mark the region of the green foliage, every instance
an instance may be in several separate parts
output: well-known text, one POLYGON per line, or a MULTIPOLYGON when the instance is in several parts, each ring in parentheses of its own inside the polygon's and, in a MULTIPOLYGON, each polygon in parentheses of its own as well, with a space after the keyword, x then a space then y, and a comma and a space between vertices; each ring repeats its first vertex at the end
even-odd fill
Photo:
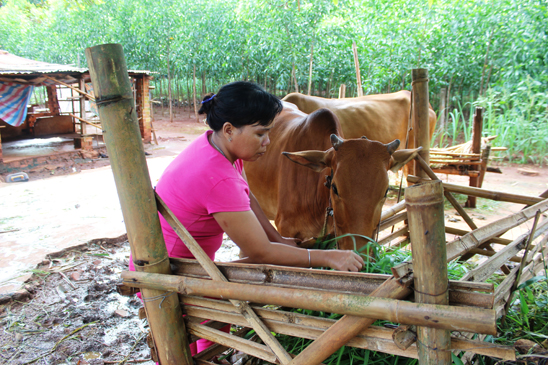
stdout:
POLYGON ((509 309, 504 326, 499 323, 499 332, 502 334, 497 338, 492 340, 499 343, 512 345, 518 339, 527 339, 535 342, 540 343, 548 339, 548 302, 548 283, 547 276, 543 275, 533 278, 520 285, 514 296, 513 302, 509 309))
MULTIPOLYGON (((457 0, 402 1, 352 0, 342 2, 333 0, 305 0, 293 1, 271 0, 157 0, 48 0, 2 0, 0 7, 0 47, 20 56, 44 61, 85 66, 84 48, 112 41, 123 45, 129 69, 147 69, 157 72, 157 82, 167 76, 169 68, 174 90, 183 90, 189 100, 187 87, 195 65, 199 90, 216 91, 221 84, 238 79, 257 81, 280 96, 295 90, 291 72, 294 68, 299 91, 307 91, 310 55, 313 45, 313 94, 328 97, 336 97, 339 84, 346 84, 348 97, 358 95, 351 44, 356 41, 364 94, 393 92, 410 87, 410 69, 418 67, 429 68, 431 104, 437 109, 441 87, 451 89, 448 97, 449 137, 440 132, 443 144, 470 136, 470 110, 478 104, 490 108, 487 134, 499 134, 495 144, 509 146, 508 157, 522 161, 531 156, 538 163, 547 155, 547 118, 548 54, 546 50, 548 7, 545 2, 536 0, 463 1, 457 0), (202 85, 202 75, 207 83, 202 85)), ((159 96, 159 86, 153 96, 159 96)))

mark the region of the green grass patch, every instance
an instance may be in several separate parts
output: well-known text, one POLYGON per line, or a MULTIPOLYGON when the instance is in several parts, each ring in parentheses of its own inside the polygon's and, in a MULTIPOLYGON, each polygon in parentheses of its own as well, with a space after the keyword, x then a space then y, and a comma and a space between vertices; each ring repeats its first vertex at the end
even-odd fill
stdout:
MULTIPOLYGON (((505 327, 498 323, 500 333, 499 337, 487 336, 483 341, 512 346, 519 339, 529 339, 539 344, 548 339, 548 282, 545 276, 539 276, 526 282, 519 287, 512 305, 508 314, 505 327)), ((329 365, 377 364, 382 365, 418 365, 418 360, 373 351, 354 348, 344 346, 329 357, 322 363, 329 365)), ((366 260, 366 264, 362 272, 387 274, 391 274, 391 268, 405 261, 411 261, 411 253, 408 249, 388 248, 379 245, 369 238, 369 247, 375 260, 366 260)), ((302 352, 313 341, 306 339, 277 334, 276 337, 288 352, 296 355, 302 352)), ((448 276, 450 280, 458 280, 474 267, 472 263, 462 263, 454 260, 448 263, 448 276)), ((293 312, 330 319, 337 319, 342 316, 338 314, 299 309, 290 309, 293 312)), ((314 248, 323 249, 333 249, 336 241, 333 237, 328 237, 324 240, 316 243, 314 248)), ((477 356, 477 364, 496 364, 497 359, 477 356)), ((495 275, 487 281, 498 285, 506 277, 502 275, 495 275)), ((395 327, 394 323, 379 320, 374 323, 375 326, 395 327)), ((457 365, 463 364, 459 356, 452 355, 453 363, 457 365)), ((363 255, 365 249, 358 252, 363 255)))

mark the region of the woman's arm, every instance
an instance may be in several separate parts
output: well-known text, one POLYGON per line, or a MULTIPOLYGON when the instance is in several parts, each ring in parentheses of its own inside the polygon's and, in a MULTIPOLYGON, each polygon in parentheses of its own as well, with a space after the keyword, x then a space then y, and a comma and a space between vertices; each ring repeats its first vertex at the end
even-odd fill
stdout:
POLYGON ((253 212, 256 216, 259 222, 266 234, 268 239, 272 242, 276 242, 286 244, 292 246, 297 246, 297 242, 300 242, 300 240, 295 238, 286 238, 281 236, 280 234, 270 222, 263 211, 254 195, 250 191, 250 202, 251 208, 253 212))
POLYGON ((363 260, 359 255, 352 251, 344 250, 308 250, 269 241, 266 233, 254 212, 250 210, 242 212, 224 212, 214 213, 213 216, 222 228, 228 235, 247 255, 245 262, 300 267, 330 267, 337 270, 357 272, 363 267, 363 260))
MULTIPOLYGON (((272 242, 276 242, 285 244, 296 247, 298 242, 300 242, 300 239, 282 237, 266 216, 252 192, 250 191, 249 197, 250 199, 250 205, 252 210, 255 214, 260 224, 264 230, 268 238, 272 242)), ((247 183, 247 177, 244 170, 242 170, 242 175, 247 183)))

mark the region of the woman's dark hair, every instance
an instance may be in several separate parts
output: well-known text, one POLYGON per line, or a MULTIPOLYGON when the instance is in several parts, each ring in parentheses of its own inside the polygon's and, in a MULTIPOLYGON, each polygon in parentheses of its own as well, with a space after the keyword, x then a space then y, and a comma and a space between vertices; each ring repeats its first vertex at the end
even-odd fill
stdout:
POLYGON ((215 131, 219 131, 226 121, 230 123, 237 128, 258 123, 263 126, 268 126, 282 109, 282 104, 280 100, 273 95, 267 92, 260 86, 250 82, 238 81, 227 84, 221 87, 217 94, 207 94, 204 98, 198 113, 207 115, 206 122, 215 131))

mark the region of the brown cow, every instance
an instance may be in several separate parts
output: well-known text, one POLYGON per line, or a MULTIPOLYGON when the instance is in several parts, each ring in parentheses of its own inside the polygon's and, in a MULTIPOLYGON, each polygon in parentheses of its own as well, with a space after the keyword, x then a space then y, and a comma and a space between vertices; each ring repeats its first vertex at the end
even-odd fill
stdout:
MULTIPOLYGON (((302 111, 309 114, 320 108, 327 108, 334 112, 339 119, 345 138, 358 138, 362 136, 385 143, 398 139, 402 141, 400 148, 410 148, 414 148, 414 134, 411 129, 409 136, 409 143, 407 147, 405 145, 408 127, 411 101, 411 93, 405 89, 395 93, 371 95, 353 98, 329 99, 295 93, 288 94, 282 100, 295 104, 302 111)), ((429 117, 430 139, 434 132, 436 121, 436 114, 430 106, 429 117)))
MULTIPOLYGON (((323 226, 326 209, 331 201, 334 215, 335 224, 329 219, 329 233, 333 233, 335 225, 337 235, 352 233, 371 237, 378 223, 388 184, 387 169, 399 169, 412 158, 412 151, 406 150, 395 151, 399 145, 399 140, 386 144, 364 138, 348 140, 341 139, 340 126, 336 116, 327 109, 320 109, 308 115, 300 111, 292 104, 284 102, 283 110, 274 121, 270 134, 271 143, 268 147, 265 155, 257 161, 245 163, 245 169, 250 188, 269 219, 274 219, 279 232, 285 236, 306 239, 318 236, 323 226), (332 172, 331 190, 323 185, 332 172)), ((344 238, 339 241, 339 249, 355 249, 352 238, 344 238)), ((365 239, 357 238, 357 249, 368 243, 365 239)))

